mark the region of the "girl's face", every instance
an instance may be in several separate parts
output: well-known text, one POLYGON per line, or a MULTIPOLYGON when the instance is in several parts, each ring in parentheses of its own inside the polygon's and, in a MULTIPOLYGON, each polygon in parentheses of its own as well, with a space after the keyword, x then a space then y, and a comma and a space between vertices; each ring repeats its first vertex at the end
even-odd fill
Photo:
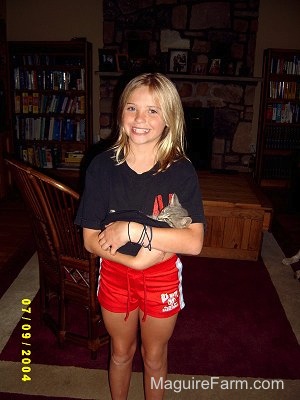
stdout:
POLYGON ((158 143, 161 136, 166 125, 162 114, 162 110, 159 103, 155 99, 148 86, 141 86, 133 91, 129 97, 122 114, 122 124, 129 138, 129 142, 136 145, 151 144, 154 146, 158 143))

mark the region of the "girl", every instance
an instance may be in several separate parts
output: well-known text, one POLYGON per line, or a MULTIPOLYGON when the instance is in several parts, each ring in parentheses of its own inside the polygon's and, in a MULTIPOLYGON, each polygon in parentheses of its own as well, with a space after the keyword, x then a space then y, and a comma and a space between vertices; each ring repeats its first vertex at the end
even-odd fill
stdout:
POLYGON ((146 400, 163 399, 163 383, 167 376, 167 356, 168 342, 173 332, 178 313, 184 306, 182 290, 182 264, 177 254, 198 255, 202 249, 204 233, 204 219, 202 201, 196 171, 184 154, 184 116, 180 98, 174 84, 160 73, 146 73, 132 79, 125 88, 120 98, 117 118, 118 138, 114 146, 93 159, 87 170, 85 188, 75 222, 83 227, 85 248, 100 257, 100 268, 98 296, 105 325, 111 339, 111 353, 109 371, 109 378, 112 400, 127 400, 134 354, 136 350, 138 329, 141 333, 141 350, 144 366, 144 391, 146 400), (188 227, 182 229, 167 227, 154 219, 169 202, 175 193, 193 221, 188 227))

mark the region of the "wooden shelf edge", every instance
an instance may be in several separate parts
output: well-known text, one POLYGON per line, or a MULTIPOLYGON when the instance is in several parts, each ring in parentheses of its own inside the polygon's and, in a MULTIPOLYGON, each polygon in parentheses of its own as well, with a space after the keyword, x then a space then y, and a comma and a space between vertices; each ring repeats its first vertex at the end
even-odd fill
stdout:
POLYGON ((262 179, 260 183, 260 186, 263 187, 268 188, 266 187, 273 188, 289 188, 290 182, 289 180, 281 179, 262 179))
MULTIPOLYGON (((230 76, 207 75, 189 74, 175 74, 163 73, 171 79, 184 80, 188 80, 211 81, 218 81, 239 82, 243 82, 255 84, 262 81, 262 77, 252 77, 230 76)), ((109 72, 95 71, 95 74, 101 77, 109 77, 116 78, 125 74, 122 72, 109 72)))

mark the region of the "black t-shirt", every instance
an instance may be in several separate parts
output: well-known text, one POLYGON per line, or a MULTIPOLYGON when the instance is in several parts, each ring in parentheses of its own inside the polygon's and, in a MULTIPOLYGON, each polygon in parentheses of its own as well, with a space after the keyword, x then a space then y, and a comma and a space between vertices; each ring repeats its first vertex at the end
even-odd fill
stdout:
MULTIPOLYGON (((96 156, 89 165, 86 174, 85 186, 75 221, 75 223, 83 227, 93 229, 101 229, 113 211, 119 216, 118 212, 132 211, 139 212, 139 216, 157 216, 162 209, 169 204, 170 198, 175 192, 181 204, 188 212, 194 223, 205 222, 201 195, 197 173, 189 160, 183 159, 173 163, 166 171, 155 174, 156 167, 142 174, 138 174, 129 167, 126 162, 116 166, 112 151, 108 150, 96 156)), ((136 254, 138 247, 129 243, 118 250, 127 254, 136 254)), ((126 217, 121 220, 128 220, 128 212, 126 217)), ((136 220, 133 213, 133 221, 136 220)), ((145 223, 149 224, 149 218, 145 223)), ((139 218, 136 222, 141 222, 139 218)), ((168 226, 164 224, 160 226, 168 226)))

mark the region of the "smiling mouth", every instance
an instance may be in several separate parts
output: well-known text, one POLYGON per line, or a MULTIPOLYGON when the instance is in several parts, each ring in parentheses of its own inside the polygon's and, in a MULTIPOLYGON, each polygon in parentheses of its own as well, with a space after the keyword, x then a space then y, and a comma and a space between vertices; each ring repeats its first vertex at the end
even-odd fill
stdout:
POLYGON ((135 127, 131 129, 133 130, 133 132, 137 134, 145 134, 150 132, 150 129, 141 128, 137 128, 135 127))

